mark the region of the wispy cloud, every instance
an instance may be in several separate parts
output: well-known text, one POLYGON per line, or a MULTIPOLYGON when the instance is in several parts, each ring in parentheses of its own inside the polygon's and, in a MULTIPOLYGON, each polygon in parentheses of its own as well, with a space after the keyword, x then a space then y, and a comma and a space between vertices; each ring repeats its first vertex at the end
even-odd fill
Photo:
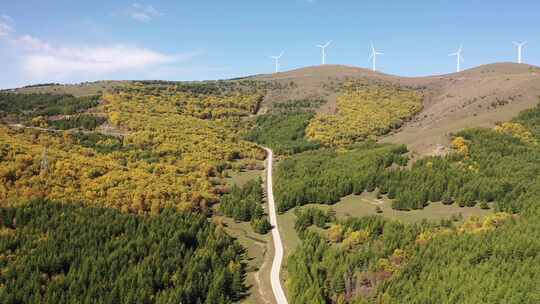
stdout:
POLYGON ((114 73, 135 71, 158 66, 165 64, 185 61, 197 55, 196 53, 192 53, 176 55, 170 55, 147 49, 133 46, 118 44, 119 45, 101 46, 77 47, 65 47, 55 48, 30 54, 23 59, 23 71, 32 78, 40 79, 49 75, 54 75, 59 78, 64 79, 80 75, 101 76, 114 73))
POLYGON ((133 3, 125 12, 125 14, 129 16, 131 18, 140 22, 148 22, 152 20, 156 17, 160 15, 160 12, 152 6, 150 5, 146 5, 137 3, 133 3))
POLYGON ((18 49, 25 51, 37 51, 35 52, 44 51, 51 51, 52 49, 49 43, 45 42, 39 39, 26 34, 21 36, 13 38, 10 41, 13 46, 18 49))
POLYGON ((12 18, 7 15, 0 15, 0 37, 4 37, 9 35, 13 32, 13 28, 12 24, 13 22, 12 18))
POLYGON ((0 35, 0 42, 8 42, 4 44, 9 47, 14 57, 9 59, 5 58, 0 60, 10 60, 10 64, 16 67, 15 73, 26 82, 58 81, 63 82, 80 81, 99 78, 106 78, 112 75, 142 75, 153 73, 157 70, 187 61, 200 54, 200 52, 192 52, 180 54, 168 54, 134 45, 119 43, 107 45, 77 45, 55 44, 27 34, 17 34, 12 24, 13 20, 8 20, 2 16, 0 20, 9 21, 6 27, 2 27, 4 35, 0 35))

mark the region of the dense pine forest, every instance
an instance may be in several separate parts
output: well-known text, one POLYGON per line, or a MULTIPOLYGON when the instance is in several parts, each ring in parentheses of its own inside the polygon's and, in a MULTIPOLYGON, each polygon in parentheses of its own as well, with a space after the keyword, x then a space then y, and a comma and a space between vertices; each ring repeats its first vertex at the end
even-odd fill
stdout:
POLYGON ((14 93, 0 93, 0 117, 12 115, 21 118, 31 118, 39 116, 64 115, 68 115, 75 114, 81 111, 97 106, 100 96, 95 96, 75 97, 72 95, 64 95, 45 93, 19 94, 14 93))
POLYGON ((45 201, 36 201, 17 207, 4 207, 0 209, 0 269, 0 303, 25 303, 233 303, 245 294, 243 249, 221 230, 209 222, 205 216, 193 214, 182 214, 170 209, 165 210, 158 216, 140 216, 121 213, 113 209, 84 207, 80 205, 69 205, 45 201))
POLYGON ((256 120, 256 126, 249 134, 247 139, 269 147, 277 154, 294 154, 309 150, 313 150, 318 148, 322 145, 316 142, 308 141, 305 137, 305 129, 308 124, 310 119, 315 115, 311 113, 282 113, 280 114, 269 114, 258 116, 256 120))
POLYGON ((296 206, 311 203, 322 203, 331 204, 336 202, 342 197, 354 193, 358 194, 367 189, 373 191, 377 185, 377 178, 379 174, 394 164, 404 165, 408 161, 404 153, 408 151, 404 146, 384 145, 369 142, 363 144, 359 144, 340 149, 324 149, 316 151, 307 152, 290 157, 279 164, 275 174, 275 190, 279 211, 285 211, 296 206))

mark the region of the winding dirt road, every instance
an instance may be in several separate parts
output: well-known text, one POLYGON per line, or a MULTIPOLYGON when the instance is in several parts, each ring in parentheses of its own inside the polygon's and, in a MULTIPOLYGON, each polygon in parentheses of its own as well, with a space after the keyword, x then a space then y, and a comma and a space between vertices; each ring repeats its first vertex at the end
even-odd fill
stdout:
POLYGON ((273 167, 273 151, 267 148, 263 148, 266 150, 267 154, 267 194, 268 201, 270 222, 273 227, 272 232, 273 241, 275 250, 274 258, 272 263, 271 272, 271 285, 277 304, 288 304, 287 300, 280 281, 280 273, 283 257, 283 247, 278 227, 276 208, 273 193, 272 171, 273 167))

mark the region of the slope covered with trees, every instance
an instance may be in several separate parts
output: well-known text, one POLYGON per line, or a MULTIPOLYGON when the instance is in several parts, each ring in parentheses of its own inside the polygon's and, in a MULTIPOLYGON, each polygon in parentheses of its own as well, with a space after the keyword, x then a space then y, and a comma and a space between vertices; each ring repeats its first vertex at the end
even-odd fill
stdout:
POLYGON ((317 114, 306 129, 308 139, 319 141, 324 144, 334 146, 348 144, 374 138, 379 135, 385 134, 392 130, 400 127, 403 122, 422 110, 422 98, 420 94, 412 90, 391 86, 375 86, 356 81, 345 84, 342 93, 337 99, 337 114, 317 114))
POLYGON ((275 153, 280 154, 293 154, 305 151, 320 148, 320 143, 308 141, 305 136, 305 129, 314 114, 310 113, 284 113, 282 114, 269 114, 258 116, 255 122, 255 127, 248 135, 247 139, 272 148, 275 153))
MULTIPOLYGON (((521 196, 527 193, 535 181, 540 160, 540 150, 535 138, 528 132, 524 132, 522 124, 514 123, 513 127, 509 129, 507 123, 493 129, 472 129, 459 132, 453 141, 456 152, 444 157, 428 157, 415 162, 410 168, 403 167, 407 162, 405 156, 399 154, 407 151, 404 147, 390 147, 384 152, 382 146, 373 145, 373 149, 353 150, 341 153, 330 150, 301 154, 284 161, 278 167, 276 174, 276 191, 283 210, 298 205, 309 203, 334 203, 344 196, 378 189, 379 193, 393 199, 392 208, 402 210, 421 209, 431 202, 455 203, 461 206, 472 206, 494 202, 497 209, 516 213, 522 208, 521 196)), ((524 116, 519 116, 516 121, 522 120, 524 116)))
POLYGON ((317 203, 332 204, 338 201, 342 197, 354 193, 359 194, 366 190, 373 191, 377 185, 377 179, 380 173, 395 163, 401 165, 406 164, 407 159, 404 153, 408 151, 404 146, 382 145, 370 142, 351 146, 346 149, 335 150, 330 148, 316 151, 307 152, 293 156, 280 162, 275 173, 275 193, 279 211, 283 212, 293 207, 310 203, 317 203))
POLYGON ((47 124, 51 127, 56 129, 65 130, 73 129, 78 128, 86 130, 93 130, 97 127, 105 122, 106 118, 98 116, 91 115, 87 115, 81 114, 83 115, 77 115, 64 118, 56 120, 49 121, 47 124))
POLYGON ((4 116, 14 116, 19 119, 22 120, 39 116, 66 115, 72 115, 90 108, 97 106, 100 96, 91 96, 75 97, 72 95, 66 95, 43 93, 20 94, 16 93, 0 93, 0 117, 4 116))
POLYGON ((235 166, 240 168, 264 157, 264 152, 254 144, 243 140, 249 126, 242 118, 255 113, 260 101, 260 94, 235 92, 212 95, 196 94, 174 85, 161 85, 157 86, 134 84, 123 88, 114 94, 103 96, 103 101, 96 110, 107 115, 110 124, 126 136, 112 137, 97 133, 91 134, 82 134, 67 132, 46 132, 35 130, 18 130, 0 127, 0 143, 2 150, 0 161, 0 201, 5 203, 43 197, 64 202, 87 202, 92 205, 108 206, 139 213, 148 212, 158 213, 163 207, 172 206, 184 211, 193 210, 207 211, 210 205, 217 202, 220 194, 218 190, 224 171, 235 166))
MULTIPOLYGON (((537 237, 540 232, 540 180, 537 174, 540 170, 539 147, 535 142, 540 139, 537 132, 540 114, 540 107, 521 113, 510 125, 502 125, 494 129, 474 129, 460 132, 454 141, 456 152, 448 157, 434 157, 418 161, 411 168, 383 167, 372 176, 382 193, 396 196, 396 202, 414 207, 417 197, 421 197, 420 202, 441 199, 448 203, 459 202, 495 201, 497 209, 505 211, 489 215, 484 218, 473 217, 464 222, 445 221, 434 223, 405 224, 376 217, 340 220, 320 212, 310 211, 297 211, 297 229, 303 242, 289 259, 289 289, 292 303, 305 303, 309 298, 311 303, 537 303, 540 299, 540 253, 540 242, 537 237), (324 231, 309 228, 314 223, 324 231)), ((312 170, 322 166, 303 160, 303 164, 312 170)), ((342 179, 349 180, 349 174, 342 179)))
POLYGON ((7 304, 25 303, 231 303, 243 297, 246 290, 244 282, 244 260, 242 247, 208 221, 205 216, 193 214, 180 214, 168 208, 159 216, 139 216, 121 213, 113 209, 95 208, 41 201, 36 201, 23 206, 0 208, 0 302, 7 304))

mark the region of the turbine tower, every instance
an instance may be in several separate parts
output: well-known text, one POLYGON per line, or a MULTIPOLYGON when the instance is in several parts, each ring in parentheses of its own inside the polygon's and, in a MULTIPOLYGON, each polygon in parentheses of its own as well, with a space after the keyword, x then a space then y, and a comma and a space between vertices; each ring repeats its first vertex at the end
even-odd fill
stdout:
POLYGON ((518 52, 518 63, 521 64, 522 62, 522 50, 524 45, 527 44, 527 41, 523 41, 525 42, 513 42, 513 44, 517 46, 518 52))
POLYGON ((325 49, 330 45, 332 41, 327 42, 326 44, 322 45, 315 45, 318 47, 322 49, 322 64, 324 65, 326 61, 326 54, 325 49))
POLYGON ((271 58, 275 60, 275 73, 278 73, 279 71, 280 66, 279 61, 282 56, 283 56, 284 52, 282 51, 279 56, 270 56, 271 58))
POLYGON ((376 71, 376 61, 377 55, 383 55, 385 54, 381 52, 377 52, 374 47, 373 43, 371 43, 371 54, 369 58, 373 63, 372 70, 375 71, 376 71))
POLYGON ((464 61, 462 54, 463 50, 463 46, 461 45, 456 53, 452 53, 448 55, 451 56, 456 56, 457 58, 457 72, 460 72, 461 70, 461 62, 465 62, 464 61))

